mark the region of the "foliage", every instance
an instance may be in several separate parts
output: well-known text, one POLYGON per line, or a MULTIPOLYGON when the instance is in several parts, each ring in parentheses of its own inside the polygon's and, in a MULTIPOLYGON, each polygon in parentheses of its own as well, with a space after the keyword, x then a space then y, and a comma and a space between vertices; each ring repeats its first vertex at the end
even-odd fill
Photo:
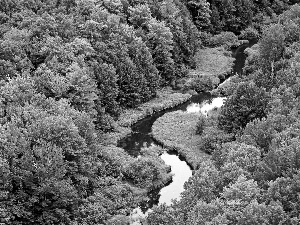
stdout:
POLYGON ((196 25, 199 30, 204 28, 204 29, 209 27, 210 23, 210 16, 211 12, 209 8, 210 4, 205 0, 188 0, 187 2, 187 6, 196 25))
POLYGON ((183 88, 183 90, 193 90, 199 93, 202 92, 206 92, 212 90, 216 85, 217 82, 218 84, 218 79, 213 77, 207 76, 199 76, 201 77, 192 78, 188 79, 184 85, 183 88))
MULTIPOLYGON (((72 224, 102 224, 115 215, 126 215, 138 202, 137 186, 144 182, 149 186, 157 186, 162 172, 167 173, 160 163, 151 157, 147 168, 153 172, 158 171, 157 180, 142 176, 134 186, 128 184, 123 179, 125 175, 136 176, 135 161, 117 149, 104 147, 98 144, 106 133, 114 129, 122 108, 131 108, 154 98, 161 84, 168 83, 184 73, 184 68, 189 68, 190 59, 195 51, 197 31, 185 6, 177 2, 173 3, 174 10, 171 18, 162 18, 163 10, 162 4, 156 7, 150 1, 137 4, 132 1, 49 1, 37 2, 23 1, 19 2, 1 1, 0 69, 1 85, 1 110, 2 142, 1 161, 5 170, 5 178, 10 177, 2 188, 5 195, 3 210, 7 224, 53 224, 57 223, 72 224), (173 72, 174 60, 182 70, 173 72)), ((175 95, 168 97, 168 104, 172 106, 186 100, 190 95, 175 95)), ((147 110, 161 110, 163 103, 160 102, 147 110)))
MULTIPOLYGON (((9 212, 7 219, 7 224, 22 223, 56 223, 60 222, 71 223, 78 212, 90 205, 81 203, 86 199, 95 198, 94 203, 100 205, 102 209, 97 221, 103 221, 112 213, 116 212, 118 206, 109 205, 105 206, 101 205, 101 200, 105 196, 110 184, 105 182, 105 173, 100 172, 107 160, 97 158, 97 153, 101 147, 95 145, 96 137, 93 121, 88 113, 74 109, 66 99, 56 100, 52 98, 47 98, 38 92, 33 79, 29 77, 18 77, 11 80, 1 87, 1 103, 4 112, 1 116, 1 144, 2 148, 1 161, 4 170, 2 188, 2 192, 5 196, 4 211, 9 212), (100 186, 104 187, 101 191, 97 190, 100 186)), ((113 176, 110 177, 115 188, 124 188, 128 190, 124 195, 128 199, 119 204, 125 206, 131 197, 130 188, 118 183, 117 178, 122 175, 111 169, 113 176)), ((95 216, 94 212, 90 212, 91 217, 95 216)), ((75 218, 81 221, 81 216, 75 218)), ((116 194, 114 201, 118 199, 116 194)), ((105 172, 110 174, 109 170, 105 172)))
POLYGON ((222 47, 218 48, 207 48, 198 50, 195 56, 196 68, 190 71, 187 77, 181 79, 177 81, 177 87, 186 90, 193 90, 197 92, 209 91, 216 87, 219 83, 220 79, 224 79, 227 75, 231 73, 233 63, 234 59, 231 56, 229 52, 222 47))
POLYGON ((150 189, 154 187, 151 187, 155 181, 160 180, 160 172, 153 161, 149 159, 145 158, 141 158, 133 161, 128 164, 125 168, 124 175, 126 179, 139 187, 148 188, 150 189))
POLYGON ((204 115, 200 115, 196 124, 196 134, 201 135, 203 132, 205 125, 206 117, 205 119, 204 115))
POLYGON ((211 6, 211 31, 217 33, 224 31, 230 31, 236 34, 240 34, 241 31, 247 29, 247 27, 252 26, 255 28, 260 30, 263 25, 269 20, 272 21, 276 15, 281 13, 289 8, 293 4, 298 3, 298 1, 287 1, 283 0, 271 1, 261 1, 247 0, 227 1, 211 0, 207 2, 209 2, 211 6))
POLYGON ((233 94, 237 87, 240 81, 240 76, 239 78, 236 74, 235 76, 232 76, 225 80, 223 83, 219 84, 217 88, 212 91, 212 95, 213 94, 221 96, 229 96, 233 95, 233 94))
POLYGON ((212 126, 213 127, 207 127, 202 134, 201 139, 201 141, 198 146, 199 150, 210 154, 212 153, 223 143, 231 141, 233 139, 233 135, 227 133, 222 130, 221 130, 216 127, 212 126))
POLYGON ((219 126, 222 129, 228 132, 236 132, 240 129, 245 127, 247 123, 257 118, 262 118, 266 115, 265 112, 268 100, 267 94, 264 89, 258 87, 253 83, 240 83, 233 95, 225 102, 224 106, 222 106, 220 114, 218 118, 219 126))
POLYGON ((256 29, 252 27, 247 27, 247 28, 243 30, 239 36, 240 39, 250 40, 253 39, 258 39, 260 36, 259 32, 256 29))
POLYGON ((238 46, 239 44, 238 38, 234 33, 230 32, 221 32, 221 33, 212 37, 211 37, 209 45, 213 47, 218 47, 223 46, 227 49, 230 49, 232 47, 238 46))

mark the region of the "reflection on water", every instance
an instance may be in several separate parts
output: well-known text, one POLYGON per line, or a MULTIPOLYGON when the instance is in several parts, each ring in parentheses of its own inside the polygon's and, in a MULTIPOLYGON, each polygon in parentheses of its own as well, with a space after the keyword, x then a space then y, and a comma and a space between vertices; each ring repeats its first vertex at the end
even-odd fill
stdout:
POLYGON ((118 146, 126 150, 126 152, 130 155, 134 157, 138 157, 140 154, 140 150, 143 148, 148 147, 155 146, 153 140, 149 134, 151 132, 144 134, 146 133, 137 132, 133 132, 126 138, 120 141, 119 140, 118 146))
POLYGON ((241 75, 243 72, 243 68, 245 64, 245 59, 246 61, 247 56, 244 52, 245 49, 252 46, 257 43, 257 40, 255 39, 249 40, 249 43, 247 43, 243 44, 238 47, 234 49, 233 50, 233 55, 232 55, 235 59, 234 65, 233 68, 233 74, 237 74, 236 73, 241 75))
POLYGON ((173 175, 172 182, 168 185, 164 187, 157 194, 157 190, 151 193, 152 196, 147 196, 151 199, 148 202, 148 204, 142 205, 131 212, 131 217, 130 217, 132 221, 138 221, 143 218, 144 218, 152 211, 151 208, 155 205, 165 203, 170 206, 172 202, 171 200, 174 199, 180 200, 180 195, 184 190, 184 184, 192 175, 192 171, 185 161, 178 156, 175 152, 166 152, 160 156, 168 166, 169 164, 173 175), (157 201, 158 197, 159 199, 158 203, 157 201))
POLYGON ((168 205, 172 204, 171 200, 174 199, 179 199, 180 197, 180 193, 184 191, 184 183, 192 176, 192 172, 190 168, 185 161, 180 160, 178 156, 173 154, 167 153, 165 153, 161 155, 161 157, 165 162, 166 164, 171 166, 171 170, 173 174, 173 178, 172 183, 171 183, 167 186, 161 189, 160 193, 159 204, 165 203, 168 205))
POLYGON ((184 190, 184 184, 192 175, 192 171, 185 161, 179 157, 175 151, 172 152, 166 152, 161 155, 161 159, 162 158, 166 164, 171 166, 171 173, 173 174, 172 181, 170 184, 164 187, 160 190, 155 190, 148 195, 149 201, 145 202, 137 208, 131 212, 131 220, 135 221, 139 221, 140 219, 144 218, 152 211, 151 208, 155 205, 166 203, 167 205, 171 205, 172 201, 170 200, 175 199, 180 200, 180 195, 184 190))
POLYGON ((218 98, 214 98, 211 100, 207 100, 201 103, 192 103, 189 105, 187 107, 186 111, 190 113, 200 112, 205 115, 207 116, 207 113, 211 110, 215 108, 218 108, 222 106, 226 98, 224 97, 216 97, 218 98))

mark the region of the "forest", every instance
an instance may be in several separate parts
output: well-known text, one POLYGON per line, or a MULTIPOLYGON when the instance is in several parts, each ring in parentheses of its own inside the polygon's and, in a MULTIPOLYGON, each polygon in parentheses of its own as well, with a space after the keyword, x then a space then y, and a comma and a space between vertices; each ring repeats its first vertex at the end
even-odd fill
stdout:
MULTIPOLYGON (((228 99, 215 118, 201 118, 201 135, 211 123, 214 127, 213 140, 208 139, 209 146, 199 147, 199 151, 206 151, 212 156, 197 167, 193 176, 186 184, 180 201, 175 201, 171 206, 163 205, 154 208, 145 221, 148 225, 171 224, 300 224, 300 187, 299 110, 300 80, 300 7, 297 0, 210 0, 0 0, 0 215, 0 224, 70 224, 74 225, 119 224, 128 224, 126 217, 145 197, 145 193, 160 185, 162 180, 167 180, 167 167, 152 153, 141 159, 134 159, 121 149, 104 141, 107 136, 118 129, 117 121, 121 120, 124 111, 138 109, 141 104, 155 99, 163 88, 179 88, 179 82, 189 76, 189 72, 197 67, 197 55, 202 48, 219 47, 230 49, 238 39, 259 38, 258 43, 246 51, 248 55, 243 74, 233 79, 227 92, 228 99)), ((212 87, 211 80, 200 81, 202 86, 212 87)))

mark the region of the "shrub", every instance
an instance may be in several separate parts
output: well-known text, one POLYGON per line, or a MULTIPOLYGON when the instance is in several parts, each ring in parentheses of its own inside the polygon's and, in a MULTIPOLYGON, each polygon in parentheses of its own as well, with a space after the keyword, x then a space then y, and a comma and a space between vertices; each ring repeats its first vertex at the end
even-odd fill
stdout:
POLYGON ((233 140, 234 136, 235 135, 229 134, 215 127, 209 127, 207 130, 206 128, 202 135, 201 140, 199 147, 200 151, 202 151, 210 154, 214 152, 215 150, 216 149, 222 145, 222 144, 233 140))
POLYGON ((160 180, 162 178, 158 167, 154 164, 157 164, 152 160, 148 158, 139 158, 129 163, 124 170, 124 176, 130 181, 137 186, 143 188, 151 189, 154 185, 156 181, 160 180))
POLYGON ((207 76, 203 76, 205 77, 202 77, 195 79, 192 85, 195 91, 199 92, 204 91, 205 91, 213 89, 213 84, 211 78, 207 76))
POLYGON ((215 77, 211 76, 203 76, 196 78, 192 79, 185 84, 184 87, 185 90, 191 89, 194 90, 199 93, 200 92, 213 90, 212 89, 218 84, 219 80, 219 79, 215 77))
POLYGON ((210 33, 200 31, 199 34, 199 39, 201 40, 201 44, 205 46, 209 45, 210 44, 210 40, 212 36, 210 33))
POLYGON ((238 76, 234 76, 232 77, 231 77, 221 84, 218 87, 215 92, 215 94, 225 96, 229 96, 233 94, 237 87, 238 83, 240 80, 238 76))
POLYGON ((239 44, 238 38, 234 33, 230 32, 221 32, 220 34, 213 36, 210 40, 210 45, 214 47, 223 46, 227 49, 231 47, 238 46, 239 44))
POLYGON ((248 27, 244 30, 243 30, 239 36, 240 39, 244 39, 249 40, 254 39, 258 39, 260 35, 259 36, 259 32, 254 28, 252 27, 248 27))
POLYGON ((206 118, 202 115, 201 115, 198 120, 196 124, 196 134, 200 135, 202 134, 205 127, 206 118))

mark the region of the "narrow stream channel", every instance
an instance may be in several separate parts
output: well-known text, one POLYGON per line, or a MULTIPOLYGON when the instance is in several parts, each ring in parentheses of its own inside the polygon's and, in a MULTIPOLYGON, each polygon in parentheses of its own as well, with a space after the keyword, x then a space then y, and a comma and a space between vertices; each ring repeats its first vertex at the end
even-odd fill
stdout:
MULTIPOLYGON (((132 132, 129 136, 119 141, 118 146, 123 148, 131 155, 135 157, 139 156, 142 148, 157 145, 151 136, 151 128, 156 119, 169 112, 180 110, 187 112, 185 113, 197 112, 206 113, 215 107, 221 107, 225 98, 217 97, 205 92, 193 96, 189 101, 174 108, 162 111, 143 119, 132 126, 132 132)), ((160 156, 165 162, 166 164, 171 166, 171 171, 174 175, 171 183, 159 190, 152 191, 148 196, 149 201, 142 203, 139 207, 144 214, 155 205, 165 203, 170 206, 172 199, 180 199, 180 194, 184 189, 183 187, 185 182, 192 176, 192 171, 191 169, 182 157, 178 156, 177 152, 166 152, 160 156)), ((245 62, 246 56, 243 51, 257 42, 251 40, 248 44, 244 44, 233 50, 233 56, 236 60, 233 69, 233 74, 241 74, 245 62)))

